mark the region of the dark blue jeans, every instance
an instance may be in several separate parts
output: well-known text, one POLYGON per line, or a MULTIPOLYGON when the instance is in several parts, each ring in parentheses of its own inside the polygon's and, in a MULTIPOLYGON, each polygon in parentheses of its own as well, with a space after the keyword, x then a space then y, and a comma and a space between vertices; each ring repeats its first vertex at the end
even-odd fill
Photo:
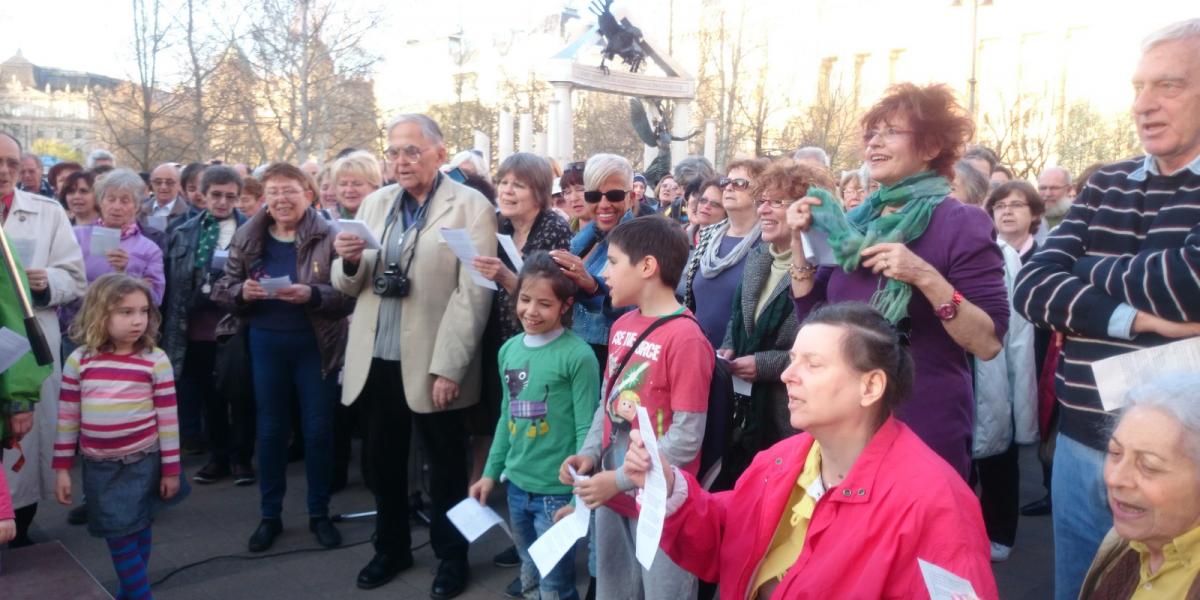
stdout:
POLYGON ((298 399, 301 428, 304 437, 308 511, 310 517, 327 517, 333 466, 333 425, 336 396, 336 372, 322 378, 320 353, 313 330, 277 331, 251 328, 248 333, 257 410, 257 437, 260 475, 261 513, 262 518, 280 518, 286 487, 287 450, 291 426, 290 403, 293 393, 298 399))
POLYGON ((575 587, 575 549, 570 549, 546 577, 541 577, 528 551, 533 542, 554 525, 553 515, 572 500, 571 494, 547 495, 526 492, 509 480, 507 498, 515 545, 522 562, 520 575, 523 591, 538 589, 542 600, 578 600, 579 596, 575 587))

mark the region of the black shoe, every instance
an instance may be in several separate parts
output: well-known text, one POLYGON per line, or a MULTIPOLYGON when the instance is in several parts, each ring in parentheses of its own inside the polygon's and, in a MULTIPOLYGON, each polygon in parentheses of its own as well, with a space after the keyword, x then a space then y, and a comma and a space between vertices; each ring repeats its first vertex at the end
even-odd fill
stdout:
POLYGON ((282 524, 281 519, 269 519, 263 518, 258 527, 249 539, 248 548, 250 552, 263 552, 270 548, 275 540, 282 531, 282 524))
POLYGON ((524 597, 523 588, 520 576, 518 576, 507 586, 504 593, 505 597, 515 600, 522 600, 524 597))
POLYGON ((68 524, 73 525, 83 525, 87 523, 89 518, 88 507, 86 503, 83 503, 69 511, 66 519, 68 524))
POLYGON ((413 558, 411 553, 400 556, 394 556, 380 553, 376 553, 369 563, 359 573, 357 579, 357 587, 361 589, 371 589, 379 587, 387 583, 399 573, 413 565, 413 558))
POLYGON ((431 595, 432 600, 446 600, 458 596, 465 590, 469 576, 468 565, 466 559, 455 559, 451 560, 442 560, 439 564, 432 584, 431 595))
POLYGON ((206 484, 213 483, 229 476, 231 472, 230 467, 226 464, 213 461, 208 463, 193 475, 193 481, 199 484, 206 484))
POLYGON ((1051 496, 1048 494, 1041 499, 1020 507, 1020 514, 1023 516, 1043 516, 1052 513, 1052 503, 1051 496))
POLYGON ((497 554, 493 558, 493 564, 498 567, 506 568, 519 567, 521 563, 520 558, 515 546, 510 546, 505 550, 497 554))
POLYGON ((232 473, 235 485, 240 486, 247 486, 256 483, 256 475, 254 469, 248 464, 235 464, 232 468, 232 473))
POLYGON ((314 533, 317 541, 322 546, 326 548, 336 548, 342 544, 342 536, 328 517, 322 517, 318 518, 310 518, 309 527, 310 531, 314 533))

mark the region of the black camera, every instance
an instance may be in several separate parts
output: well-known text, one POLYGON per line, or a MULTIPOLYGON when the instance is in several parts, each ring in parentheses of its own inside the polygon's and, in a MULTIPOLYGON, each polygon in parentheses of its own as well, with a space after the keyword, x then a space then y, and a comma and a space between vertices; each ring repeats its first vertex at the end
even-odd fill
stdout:
POLYGON ((389 263, 385 271, 373 280, 373 289, 376 294, 381 297, 395 297, 399 298, 406 297, 410 291, 410 282, 406 275, 400 271, 398 263, 389 263))

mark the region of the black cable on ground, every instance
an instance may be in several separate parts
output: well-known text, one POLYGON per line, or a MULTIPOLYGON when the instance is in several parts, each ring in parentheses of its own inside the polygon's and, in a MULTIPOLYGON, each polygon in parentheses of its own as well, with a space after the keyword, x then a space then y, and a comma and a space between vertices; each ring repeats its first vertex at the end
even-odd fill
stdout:
MULTIPOLYGON (((189 569, 220 560, 241 560, 246 561, 266 559, 297 554, 334 551, 364 545, 373 541, 373 537, 351 544, 344 544, 336 548, 315 547, 294 549, 270 554, 231 554, 214 556, 180 566, 168 572, 149 585, 156 587, 179 573, 189 569)), ((410 549, 414 552, 430 544, 431 542, 427 541, 410 549)))

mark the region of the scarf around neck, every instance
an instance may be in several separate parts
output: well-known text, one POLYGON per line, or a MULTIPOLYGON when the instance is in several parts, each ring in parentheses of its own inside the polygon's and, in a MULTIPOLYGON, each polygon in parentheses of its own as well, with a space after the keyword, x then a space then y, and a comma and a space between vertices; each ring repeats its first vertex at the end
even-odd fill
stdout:
MULTIPOLYGON (((950 185, 945 178, 929 170, 908 177, 891 186, 882 187, 849 213, 843 211, 840 203, 826 190, 813 187, 808 194, 822 199, 822 204, 812 206, 813 226, 828 235, 829 244, 839 266, 848 273, 858 269, 862 259, 861 252, 868 247, 882 243, 898 243, 907 244, 919 238, 925 232, 934 210, 950 192, 950 185), (883 214, 888 207, 899 207, 895 212, 883 214)), ((896 323, 907 315, 912 290, 909 284, 886 277, 886 283, 872 295, 870 302, 889 322, 896 323)))
POLYGON ((719 256, 721 243, 731 227, 730 221, 726 219, 714 233, 701 257, 699 263, 701 275, 707 279, 712 279, 718 276, 727 269, 741 262, 756 244, 761 234, 761 223, 757 222, 749 233, 724 257, 719 256))

